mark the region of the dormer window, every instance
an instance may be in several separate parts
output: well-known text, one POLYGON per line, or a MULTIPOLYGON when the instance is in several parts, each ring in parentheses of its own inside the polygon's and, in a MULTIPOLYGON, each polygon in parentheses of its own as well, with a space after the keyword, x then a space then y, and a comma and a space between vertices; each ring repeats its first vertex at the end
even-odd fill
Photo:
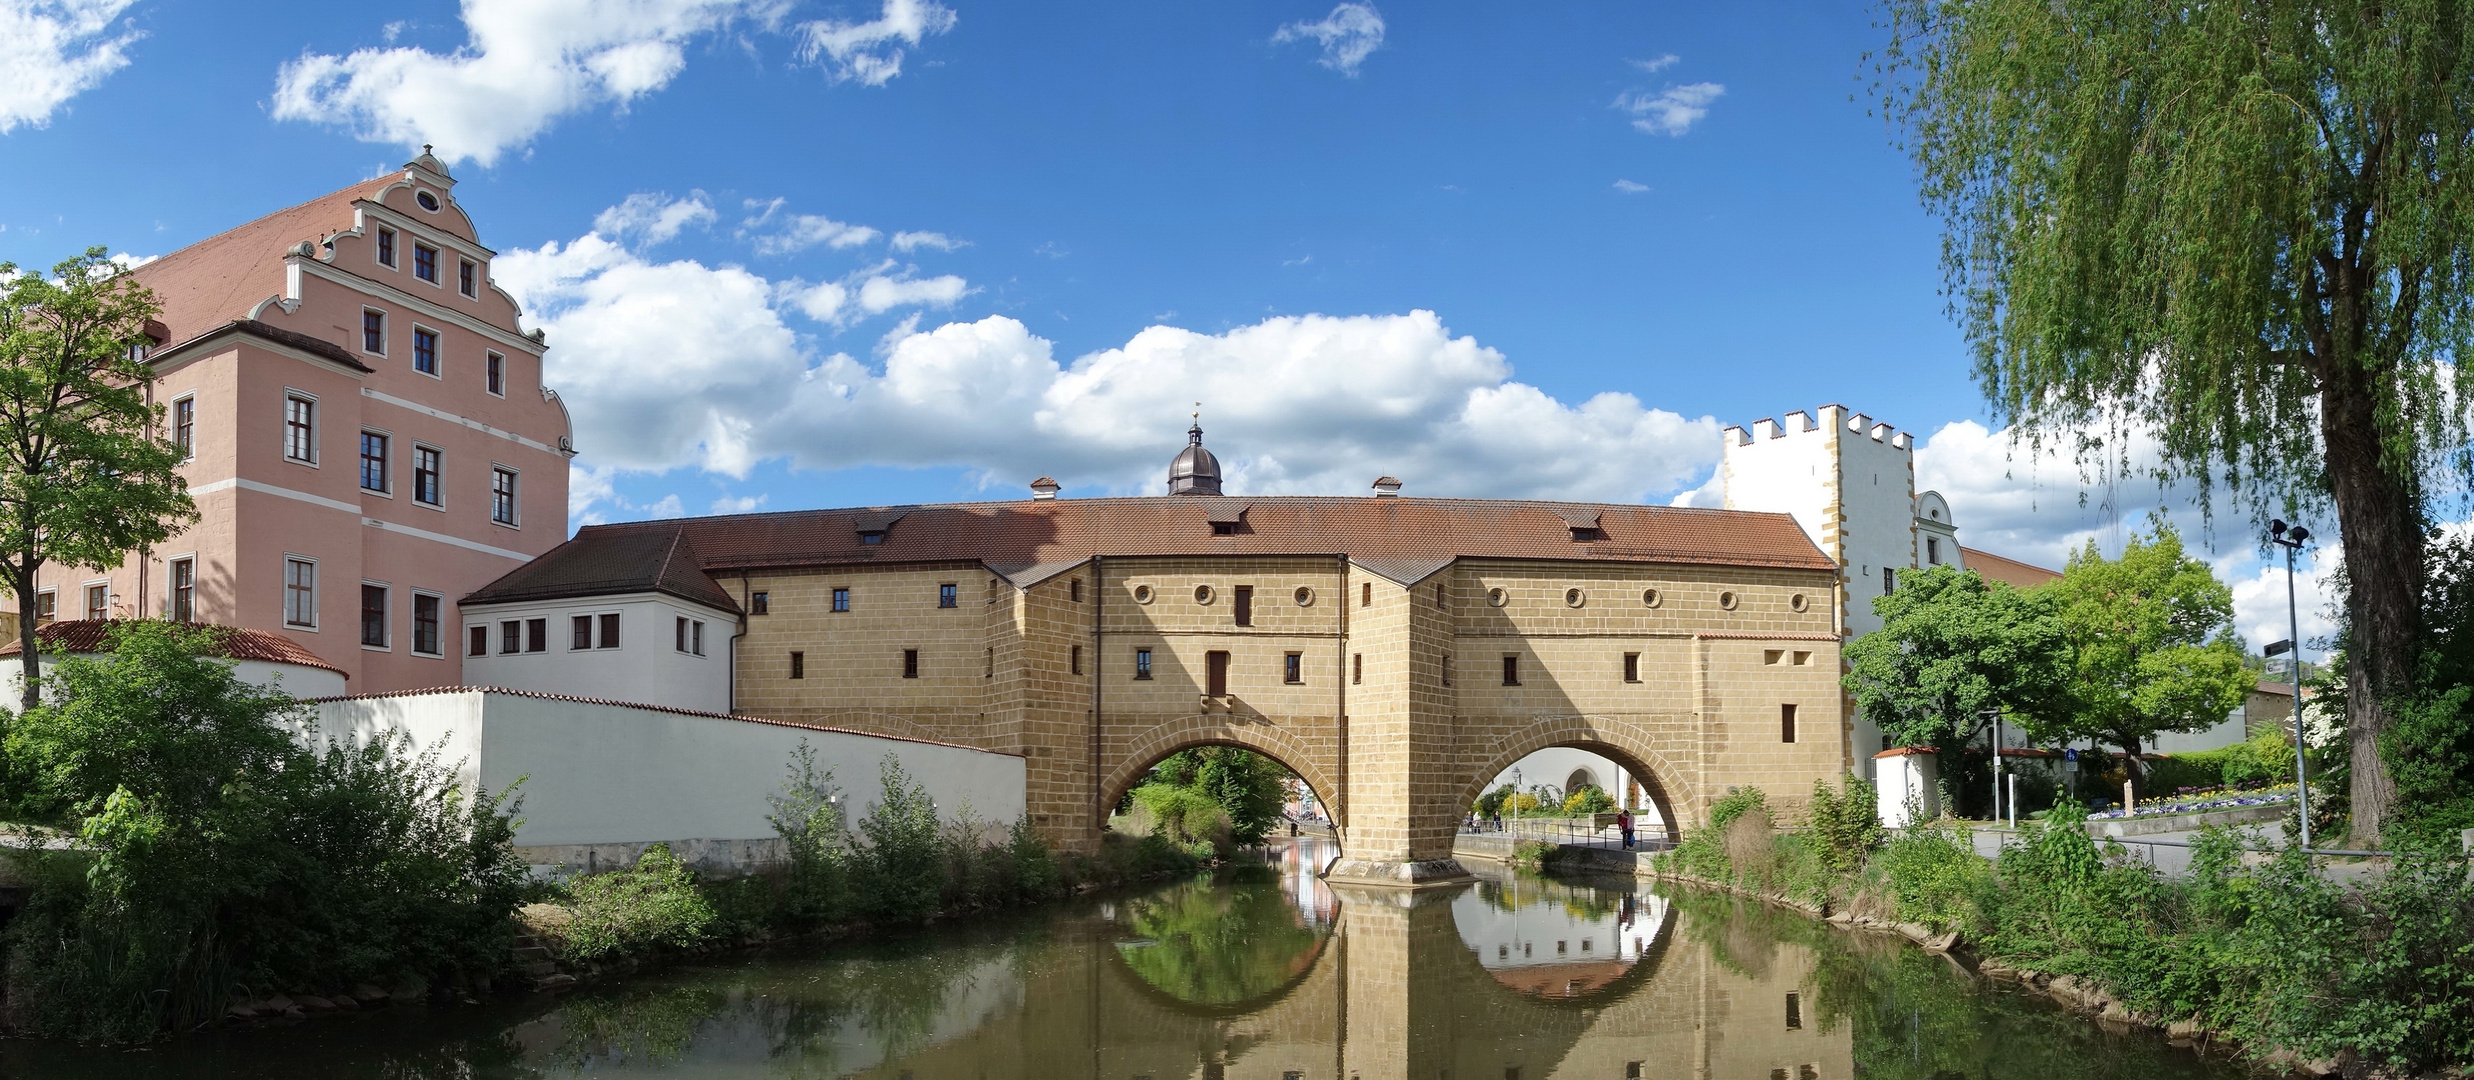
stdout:
POLYGON ((1604 530, 1596 527, 1574 527, 1570 529, 1573 542, 1580 543, 1590 543, 1605 540, 1604 530))
POLYGON ((877 546, 882 544, 886 534, 882 531, 863 531, 858 534, 860 545, 865 546, 877 546))
POLYGON ((1251 504, 1241 500, 1215 500, 1207 509, 1206 516, 1214 536, 1234 536, 1240 534, 1245 514, 1251 504))
POLYGON ((1233 536, 1238 534, 1238 522, 1211 522, 1213 535, 1218 536, 1233 536))

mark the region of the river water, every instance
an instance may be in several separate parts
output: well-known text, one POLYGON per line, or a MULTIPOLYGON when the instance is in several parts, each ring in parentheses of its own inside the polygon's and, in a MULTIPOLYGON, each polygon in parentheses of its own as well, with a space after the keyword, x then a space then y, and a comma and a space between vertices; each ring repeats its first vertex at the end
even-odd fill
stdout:
POLYGON ((1328 887, 1308 871, 1329 853, 1309 839, 1269 862, 1205 879, 858 943, 786 949, 675 967, 558 997, 503 998, 479 1005, 404 1008, 175 1039, 138 1050, 100 1050, 26 1041, 0 1042, 0 1076, 52 1080, 365 1078, 391 1080, 600 1077, 1026 1080, 1532 1080, 1641 1077, 1739 1080, 2238 1077, 2245 1071, 2142 1032, 2110 1030, 2036 998, 1974 980, 1950 961, 1893 939, 1842 932, 1787 913, 1704 893, 1643 888, 1628 880, 1556 880, 1495 874, 1458 889, 1408 893, 1328 887))

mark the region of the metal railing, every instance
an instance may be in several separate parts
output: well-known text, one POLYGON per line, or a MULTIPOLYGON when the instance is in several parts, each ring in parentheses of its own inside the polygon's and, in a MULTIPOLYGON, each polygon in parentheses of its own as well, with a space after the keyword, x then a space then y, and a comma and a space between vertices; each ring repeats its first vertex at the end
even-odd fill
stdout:
MULTIPOLYGON (((1500 821, 1480 819, 1473 824, 1463 823, 1463 833, 1505 835, 1517 841, 1537 841, 1572 846, 1619 850, 1623 848, 1621 833, 1614 825, 1598 826, 1588 819, 1562 818, 1513 818, 1500 821)), ((1633 850, 1646 851, 1665 850, 1674 846, 1674 842, 1662 825, 1644 824, 1636 829, 1633 850)))

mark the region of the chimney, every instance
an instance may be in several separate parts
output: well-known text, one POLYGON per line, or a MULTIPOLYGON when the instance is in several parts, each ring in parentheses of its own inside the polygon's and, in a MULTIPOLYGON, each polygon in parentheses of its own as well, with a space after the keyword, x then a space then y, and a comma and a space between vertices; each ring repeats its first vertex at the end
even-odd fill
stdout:
POLYGON ((1402 486, 1402 481, 1389 475, 1377 477, 1372 486, 1377 498, 1392 498, 1397 497, 1402 486))
POLYGON ((1034 500, 1044 501, 1056 499, 1061 487, 1056 481, 1049 477, 1044 476, 1037 479, 1030 484, 1034 500))

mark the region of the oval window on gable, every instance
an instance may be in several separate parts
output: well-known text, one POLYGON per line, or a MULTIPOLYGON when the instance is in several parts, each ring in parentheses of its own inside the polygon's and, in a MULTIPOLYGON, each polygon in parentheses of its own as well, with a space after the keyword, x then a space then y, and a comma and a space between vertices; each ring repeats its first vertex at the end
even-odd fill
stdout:
POLYGON ((441 207, 441 202, 435 193, 428 191, 418 191, 416 195, 416 202, 423 210, 436 213, 441 207))

